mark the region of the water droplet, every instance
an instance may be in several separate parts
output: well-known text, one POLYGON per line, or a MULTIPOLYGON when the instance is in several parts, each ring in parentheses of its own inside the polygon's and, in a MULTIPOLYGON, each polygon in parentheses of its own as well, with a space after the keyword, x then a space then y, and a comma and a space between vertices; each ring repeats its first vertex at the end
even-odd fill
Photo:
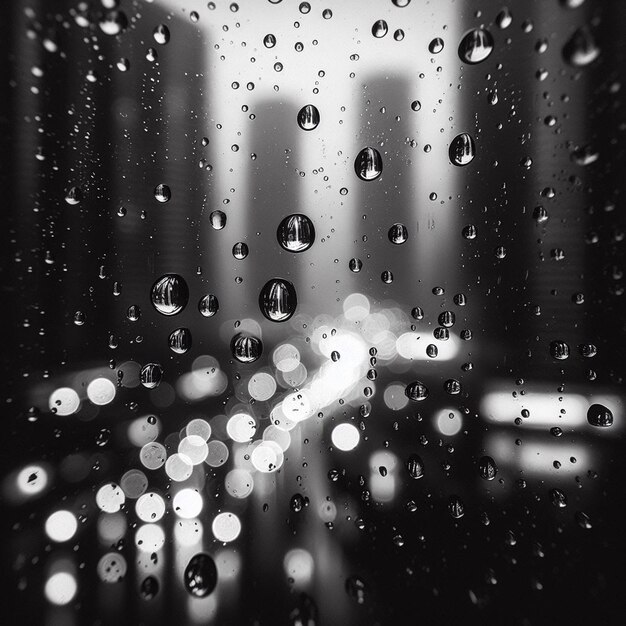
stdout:
POLYGON ((422 320, 424 317, 424 313, 422 308, 418 306, 416 306, 411 310, 411 314, 414 319, 418 320, 422 320))
POLYGON ((455 316, 454 312, 450 311, 444 311, 438 315, 438 321, 439 325, 448 328, 453 326, 455 322, 455 316))
POLYGON ((453 395, 457 395, 461 393, 461 382, 456 379, 447 379, 444 383, 444 389, 448 394, 453 395))
POLYGON ((294 214, 286 217, 281 221, 277 230, 277 239, 282 248, 290 252, 298 253, 309 249, 315 241, 315 230, 312 222, 306 215, 300 214, 294 214))
POLYGON ((290 613, 288 625, 291 626, 318 626, 318 609, 313 599, 305 593, 301 591, 296 608, 290 613))
POLYGON ((448 507, 449 512, 454 519, 458 519, 464 516, 464 503, 458 496, 454 495, 450 497, 448 507))
POLYGON ((170 349, 177 354, 184 354, 192 347, 192 338, 190 330, 187 328, 178 328, 171 333, 168 341, 170 349))
POLYGON ((429 394, 428 389, 425 384, 420 381, 413 381, 406 386, 405 391, 405 395, 411 400, 416 402, 425 400, 429 394))
POLYGON ((149 389, 157 387, 161 381, 163 373, 160 365, 155 363, 148 363, 141 368, 140 375, 140 381, 143 386, 149 389))
POLYGON ((156 26, 153 32, 153 36, 155 41, 160 45, 164 45, 168 43, 170 39, 170 32, 167 26, 163 24, 159 24, 161 25, 156 26))
POLYGON ((258 338, 244 333, 239 333, 232 338, 231 345, 231 353, 236 360, 242 363, 251 363, 257 360, 261 356, 263 349, 262 341, 258 338))
POLYGON ((276 37, 272 34, 268 34, 264 37, 263 42, 266 48, 273 48, 276 44, 276 37))
POLYGON ((216 210, 211 213, 209 217, 210 222, 212 227, 216 230, 220 230, 224 228, 226 224, 227 219, 225 214, 221 210, 216 210))
POLYGON ((128 26, 128 21, 124 12, 117 10, 113 10, 105 13, 99 21, 99 26, 103 33, 113 36, 122 32, 128 26))
POLYGON ((354 575, 347 578, 345 582, 345 587, 346 591, 350 597, 354 599, 359 604, 363 604, 365 600, 366 586, 364 581, 358 576, 354 575))
POLYGON ((433 54, 437 54, 441 52, 443 50, 444 46, 444 42, 441 38, 437 37, 430 42, 428 48, 432 55, 433 54))
POLYGON ((406 463, 406 467, 409 474, 412 479, 421 479, 424 475, 424 464, 420 456, 416 454, 411 454, 408 458, 406 463))
POLYGON ((563 48, 563 58, 569 64, 576 67, 582 67, 590 64, 599 56, 600 51, 591 32, 587 26, 583 26, 575 31, 563 48))
POLYGON ((79 187, 73 185, 68 191, 65 197, 65 201, 68 205, 72 205, 72 206, 76 205, 81 201, 83 196, 82 191, 79 187))
POLYGON ((401 223, 396 223, 391 226, 388 232, 388 237, 391 243, 398 245, 402 244, 406 242, 408 238, 408 231, 405 225, 401 223))
POLYGON ((454 138, 449 147, 449 156, 451 163, 457 166, 464 166, 470 163, 475 158, 475 145, 472 137, 467 133, 461 133, 454 138))
POLYGON ((148 600, 154 598, 157 594, 159 590, 159 586, 158 579, 153 576, 149 576, 143 580, 140 587, 140 593, 143 599, 148 600))
POLYGON ((190 594, 195 597, 202 598, 213 592, 217 584, 218 574, 214 560, 208 554, 200 553, 191 558, 184 572, 184 583, 185 587, 190 594))
POLYGON ((355 161, 355 171, 358 177, 364 181, 371 181, 376 179, 381 175, 383 167, 381 155, 375 148, 369 147, 365 147, 357 154, 355 161))
POLYGON ((349 262, 349 268, 352 272, 357 273, 361 271, 362 267, 362 262, 360 259, 356 258, 352 258, 349 262))
POLYGON ((489 31, 482 29, 473 29, 464 35, 459 46, 458 53, 461 60, 469 64, 477 64, 487 59, 493 50, 494 44, 493 38, 489 31))
POLYGON ((390 270, 386 270, 381 273, 381 279, 385 284, 389 284, 393 283, 394 277, 393 279, 393 274, 390 270))
POLYGON ((549 494, 551 503, 558 508, 565 508, 567 505, 567 499, 566 494, 562 491, 555 488, 550 490, 549 494))
POLYGON ((394 31, 393 37, 395 41, 401 41, 404 39, 405 35, 404 31, 402 29, 398 29, 394 31))
POLYGON ((301 108, 298 114, 297 119, 298 124, 303 130, 308 131, 316 129, 320 122, 320 117, 319 110, 313 104, 307 104, 301 108))
POLYGON ((158 184, 154 190, 154 195, 157 201, 161 203, 165 203, 169 201, 171 197, 171 192, 169 186, 165 184, 158 184))
POLYGON ((488 481, 494 480, 497 474, 497 466, 493 458, 489 456, 483 456, 479 461, 479 473, 481 478, 488 481))
POLYGON ((84 325, 86 318, 85 313, 81 311, 76 311, 74 315, 74 323, 75 325, 80 326, 84 325))
POLYGON ((247 245, 243 242, 238 242, 233 246, 232 253, 235 259, 241 260, 245 259, 248 255, 249 250, 247 245))
POLYGON ((426 348, 426 353, 429 358, 436 358, 438 355, 438 347, 433 344, 429 344, 426 348))
POLYGON ((164 315, 169 316, 175 315, 184 309, 188 302, 189 296, 188 286, 183 278, 176 274, 166 274, 157 280, 153 285, 151 291, 151 300, 153 305, 158 312, 164 315))
POLYGON ((564 360, 568 358, 570 353, 570 349, 568 344, 563 341, 555 340, 550 343, 549 349, 551 356, 555 359, 560 360, 564 360))
POLYGON ((613 423, 613 414, 607 407, 601 404, 592 404, 587 411, 587 419, 589 424, 596 427, 610 427, 613 423))
POLYGON ((139 306, 137 305, 132 305, 128 307, 127 312, 127 319, 130 321, 134 322, 139 320, 141 315, 141 311, 139 306))
POLYGON ((219 309, 219 304, 218 300, 216 296, 212 294, 207 294, 201 298, 198 304, 198 309, 201 314, 206 317, 210 317, 216 314, 219 309))
POLYGON ((377 38, 381 38, 385 36, 388 31, 388 26, 386 20, 377 20, 373 25, 371 29, 372 35, 377 38))
POLYGON ((500 29, 504 29, 508 28, 511 24, 513 19, 510 10, 505 6, 498 14, 495 19, 497 25, 500 29))
POLYGON ((581 511, 577 511, 575 514, 576 521, 581 528, 586 529, 591 529, 592 525, 589 517, 585 513, 581 511))
POLYGON ((291 318, 295 311, 297 306, 297 298, 294 286, 289 282, 283 279, 275 278, 268 281, 261 290, 259 297, 259 303, 260 309, 263 314, 268 320, 276 322, 284 322, 291 318))

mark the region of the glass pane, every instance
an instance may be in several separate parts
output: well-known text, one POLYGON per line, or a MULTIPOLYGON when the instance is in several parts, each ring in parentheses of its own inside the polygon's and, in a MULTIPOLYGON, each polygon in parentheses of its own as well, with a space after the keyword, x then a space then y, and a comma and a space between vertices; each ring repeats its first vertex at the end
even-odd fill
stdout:
POLYGON ((473 0, 298 1, 36 0, 7 3, 9 70, 3 176, 7 197, 5 277, 5 394, 2 493, 8 624, 286 624, 292 625, 621 623, 623 570, 624 331, 623 102, 626 4, 617 0, 508 0, 507 5, 473 0))

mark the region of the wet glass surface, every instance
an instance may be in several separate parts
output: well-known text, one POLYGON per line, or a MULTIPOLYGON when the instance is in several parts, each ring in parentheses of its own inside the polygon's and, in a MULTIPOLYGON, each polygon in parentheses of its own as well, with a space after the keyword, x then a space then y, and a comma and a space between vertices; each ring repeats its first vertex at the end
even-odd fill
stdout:
POLYGON ((296 1, 35 0, 5 4, 9 79, 3 116, 5 213, 2 483, 3 624, 230 624, 310 626, 412 624, 624 624, 624 353, 624 104, 626 4, 618 0, 509 0, 504 4, 472 0, 296 1))

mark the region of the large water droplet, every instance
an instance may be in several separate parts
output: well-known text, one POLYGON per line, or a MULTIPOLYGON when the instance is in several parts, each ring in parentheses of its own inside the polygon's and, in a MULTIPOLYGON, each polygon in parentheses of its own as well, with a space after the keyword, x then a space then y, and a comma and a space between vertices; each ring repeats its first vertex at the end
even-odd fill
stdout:
POLYGON ((153 36, 155 41, 160 45, 164 45, 168 43, 170 38, 170 32, 167 26, 163 24, 159 24, 161 25, 156 26, 153 32, 153 36))
POLYGON ((177 354, 184 354, 192 347, 192 338, 190 330, 187 328, 178 328, 171 333, 168 341, 170 349, 177 354))
POLYGON ((207 294, 201 298, 198 304, 198 309, 201 314, 206 317, 210 317, 216 314, 219 309, 219 304, 218 299, 215 295, 211 294, 207 294))
POLYGON ((388 30, 388 26, 386 20, 378 20, 372 25, 371 31, 374 37, 378 38, 382 38, 387 34, 388 30))
POLYGON ((493 458, 489 456, 483 456, 479 461, 479 473, 482 479, 489 481, 494 480, 497 474, 497 466, 493 458))
POLYGON ((411 454, 408 458, 406 463, 406 467, 411 478, 416 479, 420 479, 424 474, 424 464, 420 456, 416 454, 411 454))
POLYGON ((297 298, 294 286, 289 282, 280 278, 275 278, 268 281, 261 290, 259 297, 259 303, 260 309, 263 314, 268 320, 276 322, 284 322, 291 318, 295 311, 297 306, 297 298))
POLYGON ((175 315, 184 309, 188 302, 189 296, 188 286, 183 278, 176 274, 166 274, 156 281, 153 285, 151 291, 151 300, 153 305, 158 312, 164 315, 169 316, 175 315))
POLYGON ((309 104, 302 107, 299 112, 297 118, 298 125, 305 131, 309 131, 314 129, 320 124, 320 115, 318 109, 313 104, 309 104))
POLYGON ((200 553, 191 558, 184 572, 184 585, 188 592, 194 597, 203 598, 213 592, 217 584, 218 574, 214 560, 208 554, 200 553))
POLYGON ((65 197, 65 202, 70 205, 77 205, 82 199, 82 190, 76 186, 72 186, 68 191, 65 197))
POLYGON ((212 227, 216 230, 220 230, 224 228, 226 224, 226 216, 221 210, 216 210, 211 213, 209 217, 210 222, 212 227))
POLYGON ((165 203, 169 201, 171 197, 171 192, 169 186, 165 184, 158 184, 154 190, 154 195, 157 201, 161 203, 165 203))
POLYGON ((313 224, 307 216, 302 214, 294 214, 284 218, 279 225, 277 232, 277 239, 282 248, 290 252, 302 252, 310 248, 315 239, 315 232, 313 224))
POLYGON ((264 37, 263 42, 266 48, 273 48, 276 44, 276 37, 272 34, 268 34, 264 37))
POLYGON ((411 400, 416 402, 425 400, 429 393, 428 389, 425 384, 420 381, 414 381, 409 383, 405 389, 405 395, 411 400))
POLYGON ((355 171, 358 177, 364 181, 373 181, 381 175, 383 167, 381 155, 375 148, 369 147, 365 147, 357 154, 355 161, 355 171))
POLYGON ((598 427, 610 427, 613 423, 613 414, 607 407, 601 404, 592 404, 587 411, 587 420, 590 425, 598 427))
POLYGON ((391 242, 396 245, 402 244, 406 242, 408 238, 408 231, 405 225, 401 223, 394 223, 390 228, 388 232, 388 237, 391 242))
POLYGON ((449 147, 449 156, 451 163, 457 166, 464 166, 470 163, 475 158, 475 145, 472 137, 467 133, 461 133, 454 138, 449 147))
POLYGON ((562 51, 564 60, 569 64, 573 66, 580 67, 585 66, 593 62, 599 56, 600 51, 591 32, 587 26, 583 26, 574 32, 564 46, 562 51))
POLYGON ((570 349, 568 344, 563 341, 555 340, 550 343, 549 349, 551 356, 555 359, 560 360, 564 360, 568 358, 570 353, 570 349))
POLYGON ((493 50, 494 44, 493 38, 489 31, 482 29, 473 29, 464 35, 459 46, 458 53, 461 60, 469 64, 477 64, 487 59, 493 50))
POLYGON ((141 368, 140 375, 140 381, 143 386, 149 389, 152 389, 158 386, 161 381, 163 373, 160 365, 156 363, 148 363, 141 368))
POLYGON ((428 48, 432 55, 433 54, 437 54, 441 52, 443 50, 444 46, 444 42, 441 38, 437 37, 430 42, 428 48))
POLYGON ((242 363, 251 363, 257 360, 261 356, 263 349, 262 341, 258 338, 244 333, 236 334, 231 341, 231 353, 235 359, 242 363))
POLYGON ((241 260, 245 259, 248 255, 249 251, 247 244, 243 242, 238 242, 233 246, 232 253, 235 259, 241 260))

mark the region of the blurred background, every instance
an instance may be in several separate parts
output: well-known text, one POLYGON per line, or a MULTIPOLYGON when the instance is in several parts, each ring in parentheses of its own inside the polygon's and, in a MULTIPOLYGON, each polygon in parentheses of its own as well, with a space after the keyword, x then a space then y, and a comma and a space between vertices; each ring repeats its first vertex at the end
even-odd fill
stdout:
POLYGON ((265 624, 315 625, 623 623, 624 394, 624 101, 626 4, 618 0, 440 0, 322 1, 32 0, 2 5, 6 56, 2 118, 4 213, 4 420, 1 481, 5 624, 265 624))

